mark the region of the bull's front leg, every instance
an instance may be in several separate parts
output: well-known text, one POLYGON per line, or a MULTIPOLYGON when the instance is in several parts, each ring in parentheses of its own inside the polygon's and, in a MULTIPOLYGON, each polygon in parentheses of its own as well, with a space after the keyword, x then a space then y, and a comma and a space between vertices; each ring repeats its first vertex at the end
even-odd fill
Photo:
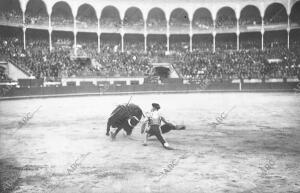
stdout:
POLYGON ((127 136, 130 136, 132 134, 133 128, 134 127, 128 126, 130 125, 126 122, 125 121, 122 125, 122 127, 126 133, 127 136))
POLYGON ((110 136, 109 135, 111 125, 110 121, 111 123, 110 118, 107 123, 107 127, 106 136, 110 136))
POLYGON ((111 139, 114 140, 115 140, 116 136, 118 133, 122 128, 121 127, 117 127, 116 131, 115 132, 111 132, 111 139))

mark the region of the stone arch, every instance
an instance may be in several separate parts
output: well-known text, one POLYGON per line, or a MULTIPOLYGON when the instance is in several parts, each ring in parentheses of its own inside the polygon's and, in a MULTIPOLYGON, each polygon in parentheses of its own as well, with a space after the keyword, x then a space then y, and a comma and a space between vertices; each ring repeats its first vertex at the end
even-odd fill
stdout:
POLYGON ((57 25, 61 25, 65 26, 68 25, 72 25, 74 21, 73 14, 72 10, 70 6, 67 2, 63 1, 57 1, 52 7, 52 11, 51 18, 52 24, 53 26, 57 25))
POLYGON ((148 13, 147 20, 147 27, 150 28, 160 28, 165 29, 166 27, 167 22, 165 13, 161 8, 155 7, 156 8, 152 8, 148 13))
POLYGON ((44 1, 42 0, 29 0, 26 6, 25 17, 26 15, 26 23, 29 24, 27 23, 33 24, 37 23, 41 24, 42 23, 48 23, 48 17, 49 17, 46 5, 44 1))
POLYGON ((197 28, 205 28, 205 29, 213 26, 213 22, 212 13, 206 8, 199 8, 194 12, 193 19, 193 26, 197 28))
POLYGON ((131 26, 135 25, 142 26, 144 25, 144 19, 142 11, 139 8, 135 7, 132 7, 128 8, 125 12, 123 22, 123 24, 126 26, 131 26))
POLYGON ((222 27, 229 28, 236 27, 236 23, 237 17, 236 19, 236 14, 233 8, 226 6, 228 7, 223 7, 218 10, 216 20, 216 28, 224 28, 222 27))
POLYGON ((261 13, 258 7, 254 5, 247 5, 242 9, 240 13, 240 17, 239 21, 240 25, 252 25, 261 24, 261 13))
POLYGON ((180 30, 186 33, 190 33, 188 32, 189 26, 189 22, 190 24, 188 13, 185 9, 181 8, 177 8, 173 10, 170 15, 169 25, 170 27, 170 31, 178 31, 180 30))
POLYGON ((13 21, 22 22, 22 9, 21 2, 18 0, 1 0, 0 3, 0 13, 4 14, 5 15, 5 19, 8 20, 13 21))
POLYGON ((300 25, 300 1, 299 1, 295 3, 292 7, 290 15, 291 23, 298 23, 296 24, 300 25))
POLYGON ((264 20, 265 24, 280 23, 287 22, 288 18, 286 9, 283 4, 279 3, 271 3, 266 9, 264 15, 264 20))
POLYGON ((96 10, 89 4, 86 3, 81 5, 80 6, 77 11, 76 20, 78 25, 76 26, 81 27, 87 28, 89 26, 94 26, 94 27, 98 25, 97 16, 96 10))
POLYGON ((120 13, 118 9, 115 7, 110 5, 105 7, 102 10, 100 18, 101 26, 108 27, 117 27, 117 28, 121 27, 121 22, 120 13))

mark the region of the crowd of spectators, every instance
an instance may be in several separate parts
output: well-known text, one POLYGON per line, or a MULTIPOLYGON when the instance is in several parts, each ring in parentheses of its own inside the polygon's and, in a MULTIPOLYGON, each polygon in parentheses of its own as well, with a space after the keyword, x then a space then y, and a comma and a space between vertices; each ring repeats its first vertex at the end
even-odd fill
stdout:
POLYGON ((262 21, 260 16, 258 15, 252 15, 254 16, 241 17, 239 21, 239 25, 242 26, 257 25, 261 25, 261 23, 262 21))
POLYGON ((171 17, 169 24, 169 28, 171 33, 174 32, 179 33, 177 32, 184 33, 188 33, 190 24, 189 19, 188 21, 187 16, 183 16, 183 18, 179 18, 171 17))
POLYGON ((171 52, 180 54, 185 53, 189 51, 189 41, 185 40, 187 41, 180 41, 182 42, 176 41, 178 42, 171 42, 170 44, 170 48, 171 52))
POLYGON ((167 25, 167 24, 166 20, 154 18, 152 18, 148 20, 147 23, 147 28, 150 29, 158 31, 166 31, 167 25))
POLYGON ((149 57, 158 56, 164 56, 167 49, 166 42, 161 40, 162 41, 148 41, 147 48, 147 50, 149 57))
POLYGON ((252 38, 240 38, 240 49, 261 49, 261 44, 260 37, 256 38, 250 37, 252 38))
POLYGON ((29 13, 25 15, 25 23, 28 25, 35 25, 33 24, 40 25, 48 25, 49 23, 48 15, 46 13, 42 14, 44 13, 38 14, 33 14, 29 13))
POLYGON ((217 17, 216 24, 216 28, 221 28, 223 29, 236 27, 236 19, 234 15, 220 15, 217 17))
POLYGON ((133 28, 144 28, 144 22, 142 18, 137 19, 133 20, 131 20, 126 17, 125 17, 123 21, 123 26, 126 28, 130 28, 128 27, 133 28))
MULTIPOLYGON (((2 38, 1 41, 0 53, 8 56, 19 64, 23 64, 30 73, 38 78, 73 76, 146 76, 150 74, 151 70, 151 59, 157 56, 165 56, 164 47, 160 42, 152 42, 148 47, 148 53, 144 52, 143 43, 126 43, 125 47, 127 51, 123 53, 120 50, 120 45, 116 42, 103 41, 101 45, 101 52, 97 53, 97 43, 91 41, 89 42, 79 41, 80 45, 77 49, 78 56, 85 58, 90 58, 92 62, 88 65, 79 63, 73 59, 73 50, 72 46, 64 46, 61 44, 72 44, 69 40, 56 38, 58 46, 51 51, 49 51, 48 41, 40 39, 29 39, 26 50, 23 49, 21 41, 17 38, 2 38)), ((284 46, 274 43, 268 48, 262 51, 254 46, 250 49, 243 49, 239 51, 229 49, 219 50, 215 53, 201 49, 194 49, 193 52, 189 52, 188 42, 180 43, 172 43, 170 54, 176 58, 175 62, 176 67, 184 78, 191 79, 208 78, 212 80, 227 80, 239 78, 247 79, 280 78, 299 78, 300 68, 300 57, 299 50, 293 49, 289 50, 284 46), (269 59, 276 59, 277 62, 268 62, 269 59)), ((256 45, 256 41, 248 42, 248 45, 256 45)), ((1 79, 5 78, 2 73, 1 79)))
POLYGON ((66 26, 70 27, 71 26, 72 28, 73 24, 73 18, 64 17, 57 15, 55 16, 51 16, 51 25, 54 26, 66 26))
POLYGON ((20 10, 12 10, 10 11, 0 12, 0 18, 2 21, 6 21, 12 23, 17 23, 21 24, 23 21, 22 11, 20 10))
MULTIPOLYGON (((290 49, 287 48, 285 35, 265 32, 264 51, 261 50, 260 32, 257 36, 240 38, 240 50, 236 52, 236 37, 216 37, 216 52, 213 52, 212 38, 203 38, 199 40, 193 40, 193 50, 190 51, 189 38, 183 38, 179 41, 170 38, 170 52, 167 52, 166 39, 151 40, 147 41, 147 53, 145 49, 143 40, 135 41, 124 41, 124 48, 125 52, 121 52, 121 40, 116 38, 101 40, 100 52, 98 52, 97 39, 79 38, 75 49, 73 37, 58 37, 54 34, 52 40, 53 50, 49 49, 49 40, 45 38, 27 36, 26 49, 23 48, 22 36, 0 34, 0 55, 4 57, 37 78, 57 79, 62 77, 91 76, 113 77, 122 76, 149 76, 152 70, 151 63, 157 58, 172 57, 177 71, 183 78, 192 80, 197 79, 209 79, 213 81, 224 81, 241 78, 243 79, 300 78, 300 44, 299 35, 297 40, 290 41, 290 49)), ((89 14, 78 15, 75 21, 71 14, 58 9, 51 17, 51 26, 63 26, 72 27, 76 21, 77 28, 94 29, 98 27, 97 17, 93 17, 89 14)), ((120 30, 122 26, 129 29, 143 29, 144 25, 143 19, 130 15, 125 16, 124 20, 116 19, 118 16, 108 14, 100 18, 100 27, 120 30)), ((189 32, 190 21, 185 13, 172 16, 169 22, 171 32, 189 32)), ((288 23, 284 8, 276 8, 265 14, 263 21, 265 25, 288 23)), ((231 14, 219 12, 216 20, 215 28, 222 29, 236 28, 237 24, 236 14, 231 14)), ((23 24, 23 15, 21 9, 9 10, 2 9, 0 13, 0 21, 13 24, 23 24)), ((25 25, 48 25, 49 17, 45 11, 34 14, 29 11, 25 13, 25 25)), ((248 11, 247 16, 240 16, 239 23, 241 29, 246 26, 261 25, 262 19, 259 14, 254 14, 248 11)), ((147 28, 165 33, 167 27, 165 19, 156 16, 147 20, 147 28)), ((214 28, 212 18, 203 15, 193 20, 193 28, 203 30, 214 28)), ((0 82, 10 81, 4 69, 0 67, 0 82)))
POLYGON ((121 28, 122 24, 121 26, 121 22, 119 19, 119 21, 113 18, 101 18, 100 22, 101 28, 117 28, 117 29, 121 28))
POLYGON ((208 38, 206 39, 198 40, 194 41, 193 47, 193 51, 206 52, 212 52, 213 50, 213 46, 212 41, 208 41, 211 39, 208 38))
POLYGON ((203 29, 207 30, 213 27, 213 21, 209 18, 201 18, 201 20, 198 20, 194 21, 193 26, 193 28, 198 29, 203 29))
POLYGON ((188 53, 179 61, 177 65, 185 78, 207 78, 212 80, 223 81, 240 78, 247 79, 257 79, 280 78, 300 78, 300 57, 286 48, 277 48, 275 49, 269 49, 262 51, 254 49, 250 50, 230 51, 221 51, 217 53, 207 52, 198 52, 188 53), (268 58, 276 58, 276 62, 273 63, 268 61, 268 58))
POLYGON ((78 28, 85 28, 83 29, 92 28, 97 28, 98 23, 97 18, 93 18, 93 20, 91 17, 85 16, 81 15, 83 16, 77 16, 76 20, 76 24, 78 28))
MULTIPOLYGON (((205 77, 215 80, 227 80, 235 78, 245 78, 249 79, 256 78, 276 78, 299 77, 300 62, 299 41, 292 41, 290 50, 286 49, 286 39, 279 36, 270 40, 269 35, 265 39, 266 43, 264 44, 265 50, 261 51, 261 43, 259 38, 254 39, 248 38, 241 38, 240 45, 241 51, 236 51, 236 41, 231 40, 235 38, 224 38, 216 39, 216 53, 212 53, 212 42, 207 40, 194 41, 192 53, 190 51, 189 38, 182 41, 170 41, 170 53, 166 52, 166 41, 147 41, 147 52, 144 51, 144 41, 130 42, 124 41, 124 53, 121 52, 121 46, 120 41, 105 41, 101 40, 101 46, 100 53, 98 53, 97 39, 89 41, 88 39, 78 40, 76 50, 79 57, 92 59, 90 64, 83 64, 75 60, 73 43, 73 38, 53 38, 53 50, 49 50, 49 40, 37 37, 27 37, 26 50, 23 49, 22 37, 0 36, 0 54, 5 55, 24 69, 37 78, 73 76, 144 76, 150 75, 151 69, 151 59, 158 57, 163 57, 169 54, 176 58, 176 67, 184 78, 201 78, 205 77), (270 63, 267 59, 276 59, 277 63, 270 63)), ((231 28, 236 26, 236 19, 234 15, 218 15, 216 22, 216 28, 231 28)), ((40 24, 48 22, 48 15, 34 15, 26 14, 25 24, 40 24)), ((65 26, 72 25, 74 21, 72 17, 58 15, 51 18, 52 25, 61 25, 65 26)), ((85 28, 97 25, 97 21, 84 16, 80 16, 76 18, 77 26, 85 28)), ((121 28, 122 22, 112 18, 105 18, 100 21, 100 27, 121 28)), ((5 12, 0 15, 0 18, 11 21, 15 21, 22 20, 22 13, 16 12, 5 12)), ((171 18, 170 23, 170 27, 188 27, 189 23, 188 18, 171 18)), ((239 20, 241 25, 254 25, 261 24, 261 18, 254 16, 239 20)), ((208 19, 194 21, 193 25, 198 28, 205 29, 212 27, 213 23, 208 19)), ((285 21, 286 17, 282 14, 277 14, 272 17, 265 17, 265 23, 276 23, 285 21)), ((125 27, 144 26, 142 19, 134 21, 128 20, 125 17, 123 24, 125 27)), ((147 26, 153 28, 164 26, 166 21, 157 19, 147 21, 147 26)), ((5 74, 1 73, 0 80, 6 79, 5 74)))
MULTIPOLYGON (((287 23, 288 18, 286 15, 282 14, 279 14, 277 13, 273 16, 274 15, 270 16, 265 16, 264 22, 266 26, 267 25, 279 23, 287 23)), ((283 11, 285 10, 280 10, 283 11)))
POLYGON ((73 49, 71 45, 73 43, 68 39, 62 39, 56 38, 52 51, 49 50, 49 44, 47 40, 39 39, 28 39, 26 50, 23 49, 21 41, 17 38, 0 37, 0 53, 7 56, 31 74, 37 78, 43 78, 50 77, 55 78, 59 77, 86 76, 140 76, 149 75, 151 69, 150 66, 149 57, 140 50, 142 44, 138 44, 135 46, 127 46, 131 51, 126 52, 124 53, 120 52, 120 44, 115 44, 103 42, 101 45, 101 53, 97 53, 97 44, 89 42, 85 43, 81 42, 77 49, 78 56, 82 58, 91 58, 92 62, 90 65, 80 63, 74 59, 73 49))

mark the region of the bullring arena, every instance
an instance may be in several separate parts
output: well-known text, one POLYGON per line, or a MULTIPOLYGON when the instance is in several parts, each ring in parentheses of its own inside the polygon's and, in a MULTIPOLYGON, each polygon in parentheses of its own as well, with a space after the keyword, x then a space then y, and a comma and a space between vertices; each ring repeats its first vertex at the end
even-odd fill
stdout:
POLYGON ((156 193, 174 192, 215 193, 300 193, 300 99, 300 1, 292 0, 247 0, 243 1, 233 0, 185 0, 160 1, 154 0, 91 1, 71 0, 0 0, 0 192, 7 193, 156 193), (121 131, 114 140, 105 134, 108 119, 117 105, 131 103, 138 105, 148 117, 152 103, 160 103, 161 113, 173 125, 185 125, 185 130, 174 130, 163 135, 172 149, 165 149, 154 136, 144 146, 145 134, 141 134, 143 119, 135 126, 130 137, 121 131))

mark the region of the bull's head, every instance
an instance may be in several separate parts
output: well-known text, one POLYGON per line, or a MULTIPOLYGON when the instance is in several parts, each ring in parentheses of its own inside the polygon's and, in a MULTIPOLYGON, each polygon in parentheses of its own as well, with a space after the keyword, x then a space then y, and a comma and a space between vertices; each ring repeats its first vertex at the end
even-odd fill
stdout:
POLYGON ((131 135, 133 128, 138 124, 140 120, 135 116, 130 116, 127 121, 128 124, 124 125, 123 128, 126 132, 128 134, 126 135, 131 135))
POLYGON ((132 116, 128 118, 128 125, 132 127, 133 128, 138 124, 140 120, 135 116, 132 116))

